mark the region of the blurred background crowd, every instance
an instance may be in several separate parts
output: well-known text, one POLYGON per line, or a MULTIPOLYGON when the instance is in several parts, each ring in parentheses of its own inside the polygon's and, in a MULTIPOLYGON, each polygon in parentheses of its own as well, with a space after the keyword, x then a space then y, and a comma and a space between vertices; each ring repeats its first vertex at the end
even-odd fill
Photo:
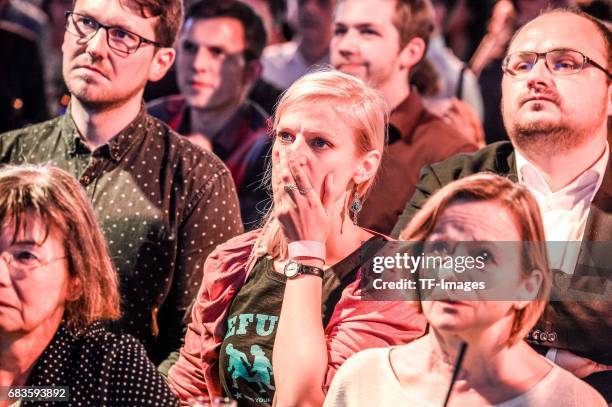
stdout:
MULTIPOLYGON (((508 42, 517 28, 547 8, 577 6, 603 21, 612 20, 612 3, 604 0, 433 0, 436 28, 429 45, 427 56, 411 74, 411 83, 425 99, 429 108, 487 143, 507 139, 500 112, 502 61, 508 42), (466 102, 452 104, 453 98, 466 102)), ((0 133, 53 117, 64 112, 70 98, 61 74, 61 46, 65 30, 65 11, 72 8, 72 0, 0 0, 0 75, 3 79, 0 84, 0 133)), ((333 0, 245 0, 263 20, 267 36, 267 45, 263 52, 261 77, 251 88, 250 98, 270 114, 280 93, 311 68, 329 64, 329 44, 332 38, 333 0)), ((145 101, 180 93, 176 83, 176 74, 173 68, 162 81, 148 84, 145 94, 145 101)), ((185 0, 185 9, 191 1, 185 0)))

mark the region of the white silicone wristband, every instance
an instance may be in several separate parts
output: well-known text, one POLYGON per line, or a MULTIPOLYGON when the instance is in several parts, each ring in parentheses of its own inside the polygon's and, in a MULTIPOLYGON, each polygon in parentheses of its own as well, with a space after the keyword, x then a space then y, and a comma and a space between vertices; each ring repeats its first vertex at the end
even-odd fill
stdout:
POLYGON ((289 258, 295 259, 293 258, 308 257, 315 258, 321 260, 325 263, 326 256, 326 252, 324 243, 317 241, 313 241, 303 240, 289 243, 288 248, 288 252, 289 258))

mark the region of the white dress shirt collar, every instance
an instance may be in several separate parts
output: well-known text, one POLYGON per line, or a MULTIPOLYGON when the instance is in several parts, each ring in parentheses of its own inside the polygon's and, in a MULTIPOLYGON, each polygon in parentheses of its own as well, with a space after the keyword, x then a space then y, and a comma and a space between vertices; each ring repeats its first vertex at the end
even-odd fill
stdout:
POLYGON ((515 149, 515 153, 518 179, 520 183, 526 186, 539 198, 545 198, 553 206, 559 209, 570 209, 581 203, 590 204, 602 184, 610 153, 610 149, 608 143, 606 142, 604 151, 596 162, 573 180, 572 182, 558 191, 552 192, 544 177, 539 169, 525 158, 519 151, 515 149))

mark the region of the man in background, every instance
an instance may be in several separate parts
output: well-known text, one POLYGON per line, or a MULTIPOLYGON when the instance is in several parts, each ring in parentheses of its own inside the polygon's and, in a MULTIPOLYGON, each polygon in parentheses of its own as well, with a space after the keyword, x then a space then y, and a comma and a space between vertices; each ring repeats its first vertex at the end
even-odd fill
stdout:
POLYGON ((359 77, 381 92, 386 101, 390 115, 388 144, 384 153, 376 183, 367 198, 359 217, 359 225, 387 234, 391 231, 408 200, 413 194, 422 166, 440 161, 458 153, 476 151, 476 146, 437 116, 429 112, 423 105, 422 99, 409 84, 409 78, 412 70, 421 60, 425 54, 429 38, 433 30, 433 14, 429 0, 339 0, 335 14, 331 47, 331 61, 335 68, 346 73, 359 77))
POLYGON ((282 44, 272 45, 265 49, 262 60, 263 66, 263 78, 279 89, 286 89, 294 82, 313 68, 329 65, 329 45, 331 37, 331 29, 335 0, 299 0, 297 6, 297 14, 296 39, 282 44))
POLYGON ((210 150, 223 160, 231 172, 237 188, 243 222, 247 228, 255 227, 264 211, 267 192, 261 181, 264 175, 266 158, 270 147, 270 139, 267 135, 267 114, 258 105, 247 98, 248 91, 261 74, 260 56, 266 43, 266 35, 262 21, 248 5, 236 0, 207 0, 193 3, 187 11, 184 26, 180 35, 176 66, 178 87, 182 93, 151 101, 148 106, 150 114, 168 123, 170 127, 204 149, 210 150))

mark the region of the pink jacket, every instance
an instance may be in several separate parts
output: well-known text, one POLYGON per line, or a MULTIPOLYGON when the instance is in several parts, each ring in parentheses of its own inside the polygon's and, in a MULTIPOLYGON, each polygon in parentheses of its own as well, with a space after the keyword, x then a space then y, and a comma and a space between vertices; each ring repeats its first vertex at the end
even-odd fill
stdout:
MULTIPOLYGON (((226 317, 231 302, 242 286, 254 265, 254 261, 248 260, 259 230, 236 237, 217 247, 205 262, 203 280, 192 313, 192 321, 188 326, 184 345, 180 351, 180 357, 169 373, 169 383, 175 394, 184 401, 194 397, 205 395, 216 396, 221 395, 222 389, 218 373, 218 353, 227 329, 226 317)), ((426 320, 410 303, 386 301, 360 301, 358 278, 345 289, 325 330, 328 352, 328 371, 323 388, 327 389, 336 371, 345 360, 356 352, 369 348, 390 346, 406 343, 424 335, 426 320)))

